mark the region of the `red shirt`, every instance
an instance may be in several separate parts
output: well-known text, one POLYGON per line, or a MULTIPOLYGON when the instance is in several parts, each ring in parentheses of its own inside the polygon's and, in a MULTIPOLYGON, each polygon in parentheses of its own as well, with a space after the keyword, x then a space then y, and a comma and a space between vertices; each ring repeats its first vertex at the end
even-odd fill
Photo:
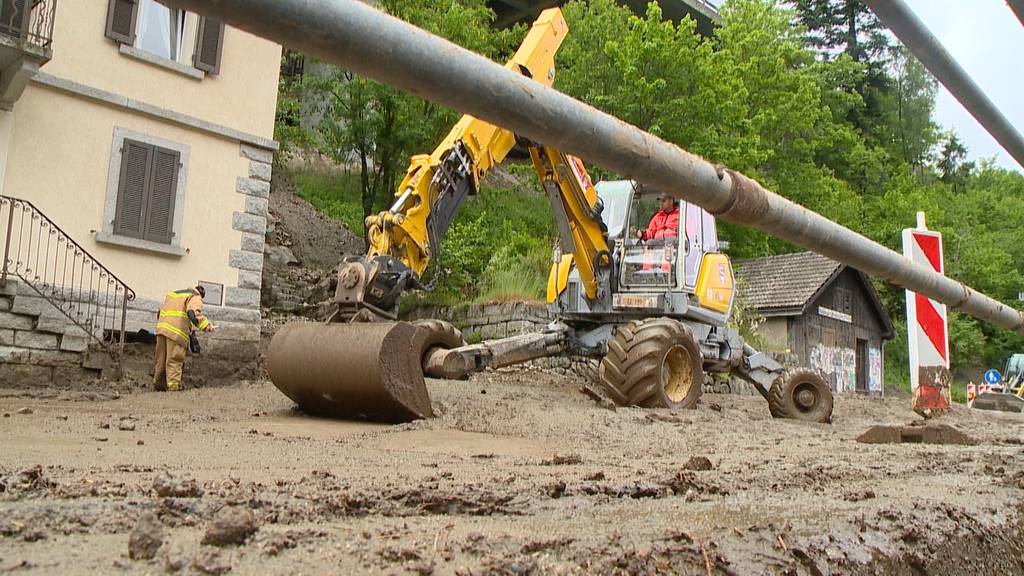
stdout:
POLYGON ((641 239, 646 240, 673 237, 677 235, 679 226, 680 212, 678 205, 673 205, 672 211, 667 213, 660 210, 653 216, 647 228, 642 234, 641 239))

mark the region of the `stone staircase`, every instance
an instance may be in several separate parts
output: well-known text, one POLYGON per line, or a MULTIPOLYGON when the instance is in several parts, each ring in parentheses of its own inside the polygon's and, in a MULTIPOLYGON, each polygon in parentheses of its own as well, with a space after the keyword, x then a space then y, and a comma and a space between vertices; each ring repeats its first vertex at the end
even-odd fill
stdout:
POLYGON ((38 386, 42 381, 60 385, 95 380, 110 375, 114 363, 108 353, 93 346, 94 340, 83 330, 69 321, 63 313, 25 284, 12 278, 0 283, 0 386, 11 388, 38 386))

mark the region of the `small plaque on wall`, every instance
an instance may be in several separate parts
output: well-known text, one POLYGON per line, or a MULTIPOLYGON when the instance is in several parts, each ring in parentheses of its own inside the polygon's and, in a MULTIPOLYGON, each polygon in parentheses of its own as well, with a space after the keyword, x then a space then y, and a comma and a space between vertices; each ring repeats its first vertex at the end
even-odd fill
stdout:
POLYGON ((205 288, 206 294, 203 302, 210 305, 223 306, 224 284, 216 283, 205 281, 200 281, 199 285, 205 288))

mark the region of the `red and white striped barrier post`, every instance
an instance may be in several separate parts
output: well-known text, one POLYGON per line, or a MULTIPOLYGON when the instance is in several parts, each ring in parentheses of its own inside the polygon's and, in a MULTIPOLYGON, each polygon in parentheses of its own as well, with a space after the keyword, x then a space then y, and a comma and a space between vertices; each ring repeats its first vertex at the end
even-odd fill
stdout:
MULTIPOLYGON (((915 411, 927 417, 945 412, 950 406, 950 390, 951 376, 949 368, 949 350, 946 306, 907 289, 906 294, 907 324, 912 395, 912 406, 915 411)), ((931 267, 940 274, 944 274, 944 265, 941 233, 927 230, 924 212, 917 212, 917 229, 904 229, 902 235, 904 256, 917 263, 931 267)))

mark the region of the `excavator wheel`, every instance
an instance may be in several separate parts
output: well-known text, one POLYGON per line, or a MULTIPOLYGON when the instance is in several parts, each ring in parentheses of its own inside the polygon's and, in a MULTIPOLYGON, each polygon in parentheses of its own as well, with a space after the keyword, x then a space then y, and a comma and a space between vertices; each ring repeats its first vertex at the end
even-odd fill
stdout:
POLYGON ((668 318, 655 318, 630 323, 619 327, 608 345, 608 352, 599 367, 600 381, 612 400, 622 406, 638 406, 650 408, 690 409, 695 408, 701 394, 704 380, 702 352, 690 329, 684 324, 668 318))
POLYGON ((421 363, 424 363, 430 352, 438 348, 445 349, 452 349, 467 345, 460 330, 450 323, 441 320, 429 319, 413 321, 413 324, 423 332, 416 345, 421 351, 421 363))
POLYGON ((773 417, 825 423, 830 422, 833 409, 833 395, 828 384, 819 372, 805 368, 798 368, 787 371, 772 384, 768 396, 769 411, 773 417))
POLYGON ((350 419, 366 419, 393 422, 402 422, 433 416, 429 395, 423 377, 422 358, 427 346, 441 342, 437 335, 406 322, 334 323, 293 322, 280 329, 273 337, 267 351, 267 368, 274 385, 308 413, 320 416, 350 419))

